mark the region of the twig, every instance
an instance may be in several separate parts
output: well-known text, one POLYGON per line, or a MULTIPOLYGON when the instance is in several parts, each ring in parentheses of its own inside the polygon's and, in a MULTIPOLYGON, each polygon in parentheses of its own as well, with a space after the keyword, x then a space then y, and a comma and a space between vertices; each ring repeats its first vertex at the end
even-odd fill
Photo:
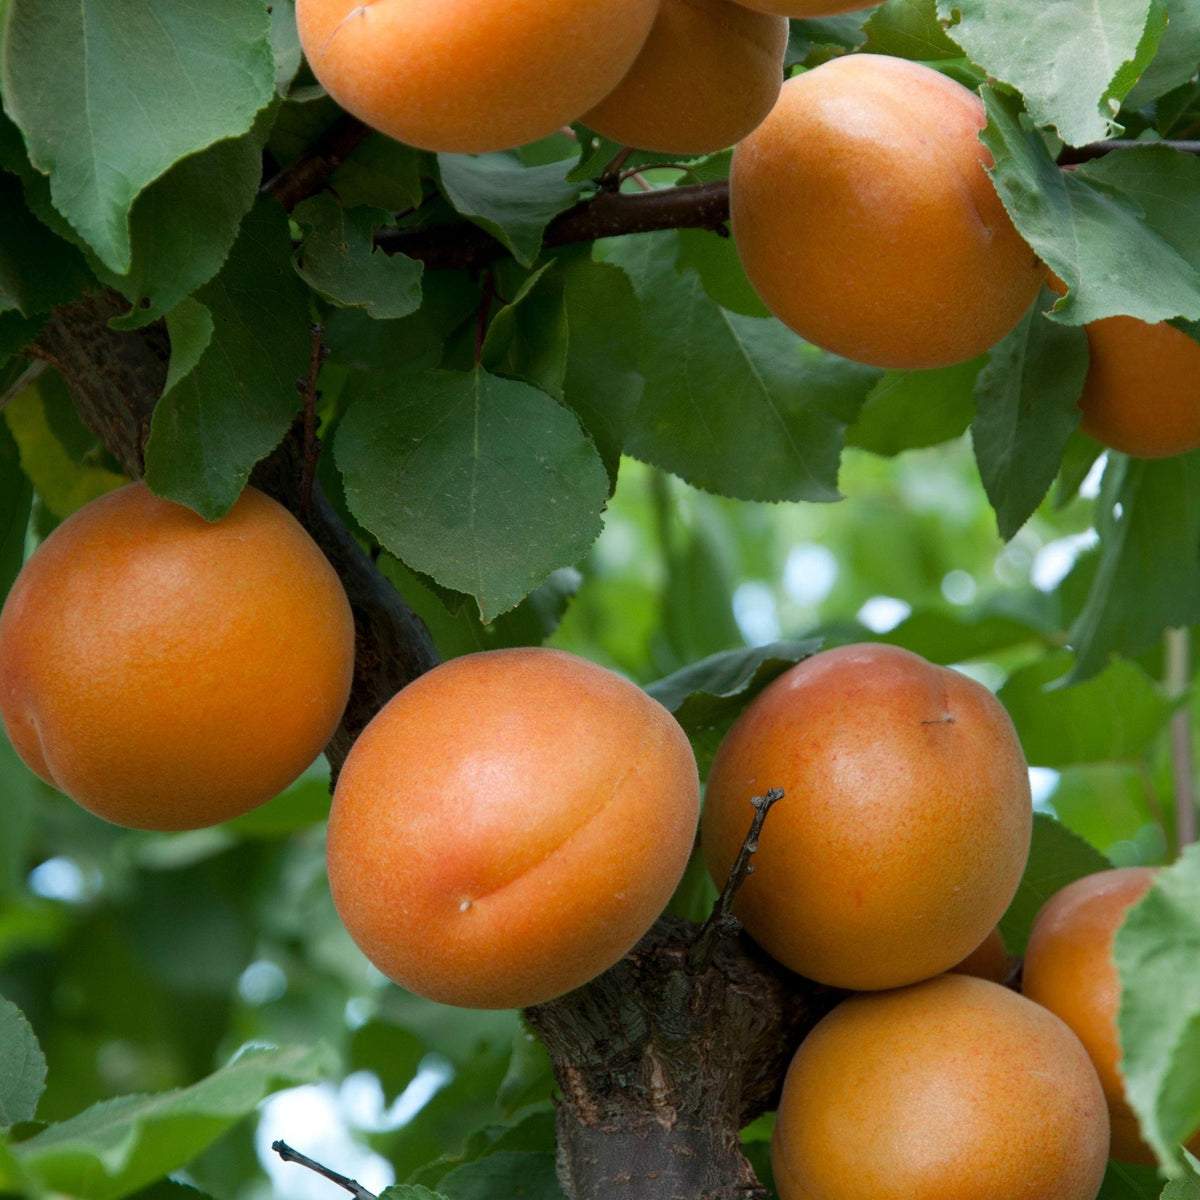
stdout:
POLYGON ((755 811, 749 830, 729 872, 726 884, 714 906, 712 913, 698 932, 688 955, 687 968, 691 974, 700 974, 710 966, 718 944, 723 938, 735 936, 742 928, 741 922, 732 914, 732 906, 736 895, 745 881, 755 870, 750 858, 758 849, 759 837, 770 808, 786 794, 782 788, 771 788, 764 795, 753 797, 751 801, 755 811))
MULTIPOLYGON (((1191 728, 1191 705, 1185 704, 1172 716, 1169 727, 1172 774, 1174 787, 1177 845, 1180 850, 1197 841, 1197 801, 1191 728)), ((1190 655, 1189 630, 1184 627, 1165 630, 1166 686, 1168 694, 1173 700, 1182 697, 1187 693, 1190 655)))
POLYGON ((302 200, 318 192, 332 175, 371 132, 369 127, 354 117, 342 115, 327 129, 295 160, 262 186, 262 192, 275 196, 289 212, 302 200))
POLYGON ((1149 145, 1164 145, 1178 152, 1194 155, 1200 155, 1200 141, 1193 140, 1145 141, 1118 139, 1114 139, 1075 147, 1065 146, 1056 160, 1058 166, 1076 165, 1103 157, 1111 153, 1134 148, 1144 148, 1149 145))
POLYGON ((377 1200, 376 1195, 365 1188, 356 1181, 343 1176, 295 1150, 282 1140, 275 1140, 270 1148, 285 1162, 294 1162, 320 1175, 353 1194, 357 1200, 377 1200))
POLYGON ((309 515, 317 464, 321 447, 316 435, 317 420, 316 403, 320 396, 317 385, 321 364, 328 355, 328 349, 323 342, 324 326, 315 322, 310 327, 311 338, 309 368, 306 376, 297 379, 296 386, 303 400, 304 453, 301 483, 301 502, 304 513, 309 515))
POLYGON ((52 365, 46 356, 34 357, 27 366, 8 388, 0 394, 0 413, 6 407, 8 403, 34 382, 43 373, 52 365))

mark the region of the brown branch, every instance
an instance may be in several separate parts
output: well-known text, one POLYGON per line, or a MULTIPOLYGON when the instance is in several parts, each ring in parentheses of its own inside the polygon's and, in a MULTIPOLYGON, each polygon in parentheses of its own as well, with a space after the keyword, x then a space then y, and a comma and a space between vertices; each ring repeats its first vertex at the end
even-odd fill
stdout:
POLYGON ((321 449, 316 433, 317 420, 316 403, 320 396, 317 386, 321 366, 329 352, 323 340, 324 326, 318 323, 310 325, 310 358, 307 375, 297 380, 297 390, 301 394, 303 410, 304 451, 301 492, 301 509, 307 518, 310 511, 318 457, 321 449))
POLYGON ((726 883, 709 917, 699 931, 688 955, 687 966, 691 973, 703 972, 711 965, 717 945, 724 938, 736 936, 743 926, 731 909, 737 893, 754 869, 751 859, 758 849, 759 837, 767 816, 772 806, 784 797, 784 789, 772 788, 763 795, 753 797, 750 802, 755 811, 749 829, 737 856, 729 871, 726 883))
POLYGON ((373 132, 367 125, 347 114, 343 114, 291 163, 263 185, 262 192, 274 195, 289 212, 302 200, 317 193, 334 173, 363 141, 373 132))
MULTIPOLYGON (((542 246, 550 248, 619 235, 680 228, 698 228, 723 232, 729 217, 728 182, 716 182, 665 188, 639 194, 603 191, 557 216, 546 228, 542 246)), ((509 253, 502 244, 477 226, 456 222, 426 229, 412 230, 384 229, 376 233, 375 244, 388 253, 401 253, 424 262, 428 268, 477 268, 509 253)))
POLYGON ((284 1161, 298 1164, 329 1180, 349 1192, 358 1200, 377 1200, 377 1196, 357 1182, 336 1172, 292 1148, 282 1140, 275 1140, 270 1148, 284 1161))
POLYGON ((1143 148, 1147 146, 1162 145, 1183 153, 1200 156, 1200 141, 1145 141, 1122 139, 1114 139, 1075 147, 1065 146, 1056 161, 1059 166, 1077 165, 1103 157, 1111 153, 1134 148, 1143 148))

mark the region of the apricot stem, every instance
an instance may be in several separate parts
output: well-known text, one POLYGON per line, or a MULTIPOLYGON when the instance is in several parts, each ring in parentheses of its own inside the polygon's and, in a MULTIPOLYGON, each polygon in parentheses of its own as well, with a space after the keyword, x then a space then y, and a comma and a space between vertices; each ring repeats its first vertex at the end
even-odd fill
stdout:
POLYGON ((729 872, 726 883, 708 918, 698 932, 687 957, 687 968, 690 973, 698 974, 708 969, 712 962, 717 945, 723 938, 735 936, 742 929, 742 924, 732 912, 732 905, 737 892, 754 869, 751 859, 757 850, 761 831, 771 807, 786 795, 782 788, 771 788, 763 795, 753 797, 750 802, 755 810, 749 830, 729 872))
MULTIPOLYGON (((1194 760, 1190 726, 1190 706, 1184 703, 1172 717, 1169 725, 1175 802, 1177 846, 1179 850, 1197 841, 1197 799, 1195 787, 1194 760)), ((1173 628, 1165 631, 1166 687, 1170 698, 1181 698, 1187 690, 1190 650, 1188 629, 1173 628)))
POLYGON ((270 1148, 284 1161, 296 1163, 318 1174, 351 1193, 358 1200, 377 1200, 377 1196, 355 1181, 339 1174, 292 1148, 282 1140, 275 1140, 270 1148))

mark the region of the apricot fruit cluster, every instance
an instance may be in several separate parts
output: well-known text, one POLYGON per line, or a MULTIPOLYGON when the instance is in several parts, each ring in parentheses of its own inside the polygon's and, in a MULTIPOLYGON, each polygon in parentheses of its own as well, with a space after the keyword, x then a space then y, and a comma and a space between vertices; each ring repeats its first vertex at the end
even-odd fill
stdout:
POLYGON ((723 880, 744 835, 749 797, 778 786, 787 794, 773 809, 734 909, 750 935, 779 962, 810 979, 860 993, 840 1003, 801 1043, 786 1077, 772 1138, 772 1164, 780 1200, 988 1200, 1000 1196, 1037 1200, 1094 1200, 1105 1171, 1110 1129, 1103 1089, 1084 1047, 1063 1019, 1005 987, 1010 963, 996 924, 1014 895, 1027 860, 1033 816, 1027 766, 1009 717, 986 687, 900 648, 875 644, 846 646, 817 654, 781 675, 746 708, 720 744, 710 774, 702 822, 702 845, 714 880, 723 880))
POLYGON ((337 575, 304 529, 281 505, 248 487, 223 519, 212 523, 136 483, 117 489, 85 505, 57 527, 26 562, 0 613, 0 716, 15 750, 31 770, 93 813, 113 823, 141 829, 176 830, 202 827, 230 819, 270 799, 290 784, 320 753, 341 719, 352 681, 355 631, 350 607, 337 575))
POLYGON ((641 689, 607 669, 560 650, 525 648, 476 653, 448 661, 403 688, 375 717, 353 746, 338 779, 328 829, 328 870, 333 899, 342 922, 369 959, 395 982, 432 1000, 475 1008, 524 1007, 552 999, 592 979, 624 956, 660 916, 683 873, 694 842, 699 803, 697 767, 689 742, 672 715, 641 689))
POLYGON ((929 67, 893 57, 858 53, 834 59, 786 82, 769 117, 735 148, 730 178, 732 230, 748 279, 769 310, 806 340, 858 362, 891 368, 934 368, 964 361, 985 351, 1013 328, 1037 296, 1047 270, 1016 231, 986 171, 991 159, 976 137, 986 122, 982 102, 973 92, 929 67))

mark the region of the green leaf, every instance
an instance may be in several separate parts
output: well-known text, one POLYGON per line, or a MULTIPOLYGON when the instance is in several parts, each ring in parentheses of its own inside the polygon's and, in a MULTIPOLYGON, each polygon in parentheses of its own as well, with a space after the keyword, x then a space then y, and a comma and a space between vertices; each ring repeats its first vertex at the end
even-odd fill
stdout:
POLYGON ((113 322, 116 328, 137 328, 158 319, 214 276, 225 263, 245 217, 255 202, 262 173, 262 150, 274 108, 263 113, 250 133, 240 138, 224 140, 175 164, 136 198, 129 217, 132 260, 127 274, 117 275, 96 262, 97 274, 131 301, 131 312, 113 322))
POLYGON ((424 1042, 411 1031, 389 1022, 372 1020, 357 1028, 351 1036, 347 1056, 347 1071, 371 1070, 378 1078, 383 1090, 385 1104, 390 1105, 414 1079, 427 1052, 424 1042))
POLYGON ((646 691, 673 713, 693 743, 702 772, 731 724, 750 701, 774 679, 821 648, 818 640, 773 643, 765 646, 727 651, 707 657, 647 686, 646 691))
POLYGON ((679 272, 694 271, 698 274, 705 291, 713 302, 728 310, 750 317, 770 318, 771 314, 748 281, 732 236, 723 236, 709 230, 682 229, 677 231, 679 251, 676 267, 679 272))
POLYGON ((1189 234, 1200 221, 1200 159, 1160 146, 1135 147, 1065 172, 1052 162, 1039 135, 1024 129, 1011 100, 988 88, 983 93, 990 123, 980 137, 994 155, 993 181, 1021 235, 1072 291, 1051 312, 1052 319, 1075 326, 1122 313, 1153 323, 1173 318, 1200 319, 1200 242, 1189 234))
POLYGON ((923 610, 914 613, 886 634, 879 635, 878 640, 908 649, 941 666, 996 654, 1014 647, 1048 639, 1055 631, 1052 625, 984 610, 973 614, 923 610))
POLYGON ((435 1192, 419 1185, 402 1184, 386 1188, 379 1196, 379 1200, 449 1200, 440 1192, 435 1192))
POLYGON ((608 478, 602 463, 574 417, 546 394, 522 382, 497 378, 480 369, 470 373, 425 370, 402 373, 380 373, 354 386, 355 401, 343 418, 335 442, 336 460, 345 477, 347 503, 358 521, 404 562, 445 586, 475 596, 485 623, 514 606, 555 569, 578 562, 600 531, 600 512, 608 495, 608 478))
MULTIPOLYGON (((196 301, 210 311, 214 332, 189 373, 173 368, 173 384, 155 407, 146 454, 146 481, 157 494, 187 505, 211 521, 220 518, 236 500, 255 463, 278 445, 300 405, 295 382, 306 373, 310 349, 308 292, 290 267, 291 245, 286 216, 275 201, 264 197, 248 215, 221 274, 197 293, 196 301)), ((195 357, 195 344, 188 344, 187 362, 195 357)))
POLYGON ((857 419, 847 431, 846 444, 891 458, 905 450, 934 445, 959 436, 968 428, 975 413, 974 394, 975 381, 987 357, 981 356, 960 364, 932 370, 887 370, 872 388, 857 419))
POLYGON ((324 192, 297 205, 292 214, 293 221, 310 230, 295 254, 297 272, 318 293, 338 306, 362 308, 371 318, 386 320, 404 317, 416 311, 421 305, 422 264, 401 254, 389 255, 373 247, 373 230, 390 219, 387 213, 372 209, 343 207, 331 193, 324 192))
POLYGON ((480 364, 489 372, 524 380, 561 401, 566 368, 569 336, 562 277, 547 263, 524 279, 509 303, 500 308, 491 321, 481 348, 480 364))
POLYGON ((276 88, 280 95, 286 95, 292 81, 303 63, 303 55, 296 22, 294 0, 273 0, 270 6, 270 40, 275 64, 276 88))
POLYGON ((557 259, 557 270, 561 273, 567 322, 567 357, 562 399, 574 411, 595 444, 608 473, 611 486, 615 486, 620 459, 629 426, 641 397, 644 382, 638 368, 641 333, 639 302, 628 276, 615 265, 592 261, 587 255, 566 255, 557 259))
POLYGON ((0 419, 0 606, 23 565, 26 535, 33 498, 33 485, 20 467, 18 447, 5 421, 0 419))
POLYGON ((1200 624, 1200 450, 1188 454, 1157 460, 1135 460, 1111 453, 1097 502, 1095 524, 1100 536, 1100 557, 1088 597, 1069 633, 1078 661, 1071 679, 1082 680, 1100 671, 1114 652, 1132 658, 1156 643, 1165 629, 1200 624))
POLYGON ((0 210, 5 214, 0 226, 0 288, 26 317, 46 312, 75 298, 87 287, 94 284, 81 254, 75 247, 55 235, 26 208, 22 183, 14 176, 3 172, 0 176, 0 210))
POLYGON ((1081 145, 1108 137, 1116 108, 1152 56, 1166 19, 1162 4, 1148 0, 1117 0, 1100 6, 1048 5, 1031 0, 1017 0, 997 7, 978 0, 938 0, 938 15, 951 22, 950 35, 990 75, 1019 89, 1036 124, 1056 126, 1060 137, 1070 145, 1081 145))
POLYGON ((1168 1181, 1162 1191, 1161 1200, 1200 1200, 1200 1167, 1194 1157, 1185 1154, 1186 1168, 1186 1175, 1174 1178, 1168 1181))
POLYGON ((1096 1200, 1159 1200, 1162 1184, 1158 1171, 1154 1167, 1139 1166, 1110 1160, 1107 1166, 1106 1173, 1096 1200))
POLYGON ((19 1122, 32 1120, 40 1097, 45 1089, 46 1061, 33 1030, 20 1010, 12 1003, 0 996, 0 1127, 7 1128, 19 1122))
POLYGON ((238 1121, 251 1114, 264 1097, 280 1087, 311 1083, 333 1072, 337 1060, 326 1046, 245 1049, 231 1064, 188 1088, 151 1095, 128 1095, 96 1104, 73 1118, 51 1126, 11 1150, 26 1171, 47 1188, 87 1200, 117 1200, 187 1163, 238 1121))
POLYGON ((395 213, 420 207, 424 196, 424 187, 421 176, 425 166, 423 153, 381 134, 373 133, 366 138, 330 177, 329 186, 347 208, 365 206, 395 213))
POLYGON ((119 0, 10 0, 0 73, 5 109, 23 132, 33 165, 50 178, 54 203, 110 270, 124 275, 132 261, 128 213, 137 195, 178 161, 221 140, 244 134, 276 91, 266 6, 241 0, 210 0, 200 7, 167 0, 143 0, 136 11, 119 0))
POLYGON ((1047 288, 1012 331, 991 349, 988 363, 979 374, 974 392, 978 413, 972 425, 972 440, 981 478, 996 516, 1000 536, 1007 541, 1013 537, 1034 512, 1057 475, 1068 438, 1080 423, 1078 401, 1088 369, 1087 339, 1083 330, 1046 321, 1041 311, 1053 301, 1053 294, 1047 288))
POLYGON ((1120 760, 1138 760, 1145 755, 1177 706, 1160 694, 1151 678, 1135 663, 1119 659, 1089 681, 1065 687, 1051 686, 1065 675, 1073 660, 1068 652, 1058 652, 1012 672, 998 694, 1017 728, 1027 759, 1031 764, 1055 768, 1080 763, 1120 760))
POLYGON ((449 1200, 520 1200, 564 1200, 558 1185, 554 1155, 546 1153, 499 1152, 463 1165, 446 1174, 438 1185, 441 1193, 449 1200))
POLYGON ((1139 108, 1170 91, 1185 84, 1194 77, 1200 57, 1200 5, 1194 0, 1167 0, 1168 24, 1160 39, 1155 57, 1146 68, 1126 98, 1126 104, 1131 108, 1139 108))
POLYGON ((444 154, 436 156, 442 192, 458 212, 497 238, 522 266, 530 267, 538 257, 545 227, 557 214, 572 206, 578 198, 579 187, 565 178, 571 163, 557 162, 538 167, 524 167, 516 157, 504 152, 476 156, 444 154))
POLYGON ((939 19, 937 0, 888 0, 873 11, 863 27, 867 40, 862 50, 869 53, 885 54, 927 63, 961 57, 961 50, 946 34, 939 19))
POLYGON ((609 256, 629 272, 642 304, 641 369, 646 385, 626 446, 627 452, 676 474, 695 486, 739 499, 832 501, 838 499, 837 476, 846 427, 853 422, 880 372, 819 351, 805 344, 777 321, 748 318, 720 308, 708 297, 696 272, 676 272, 676 239, 671 233, 624 240, 609 256))
POLYGON ((1121 984, 1121 1004, 1118 1021, 1126 1095, 1139 1120, 1143 1136, 1170 1174, 1184 1169, 1179 1144, 1200 1126, 1200 1030, 1200 846, 1190 846, 1173 866, 1163 869, 1148 892, 1129 911, 1116 936, 1113 952, 1121 984))
POLYGON ((1000 930, 1010 954, 1023 955, 1034 918, 1045 902, 1060 889, 1076 879, 1112 867, 1106 858, 1054 818, 1035 812, 1030 855, 1024 874, 1015 896, 1000 923, 1000 930))
POLYGON ((512 1114, 526 1105, 550 1099, 555 1087, 555 1078, 552 1063, 544 1043, 522 1024, 513 1041, 512 1054, 507 1071, 498 1091, 497 1103, 505 1113, 512 1114))

